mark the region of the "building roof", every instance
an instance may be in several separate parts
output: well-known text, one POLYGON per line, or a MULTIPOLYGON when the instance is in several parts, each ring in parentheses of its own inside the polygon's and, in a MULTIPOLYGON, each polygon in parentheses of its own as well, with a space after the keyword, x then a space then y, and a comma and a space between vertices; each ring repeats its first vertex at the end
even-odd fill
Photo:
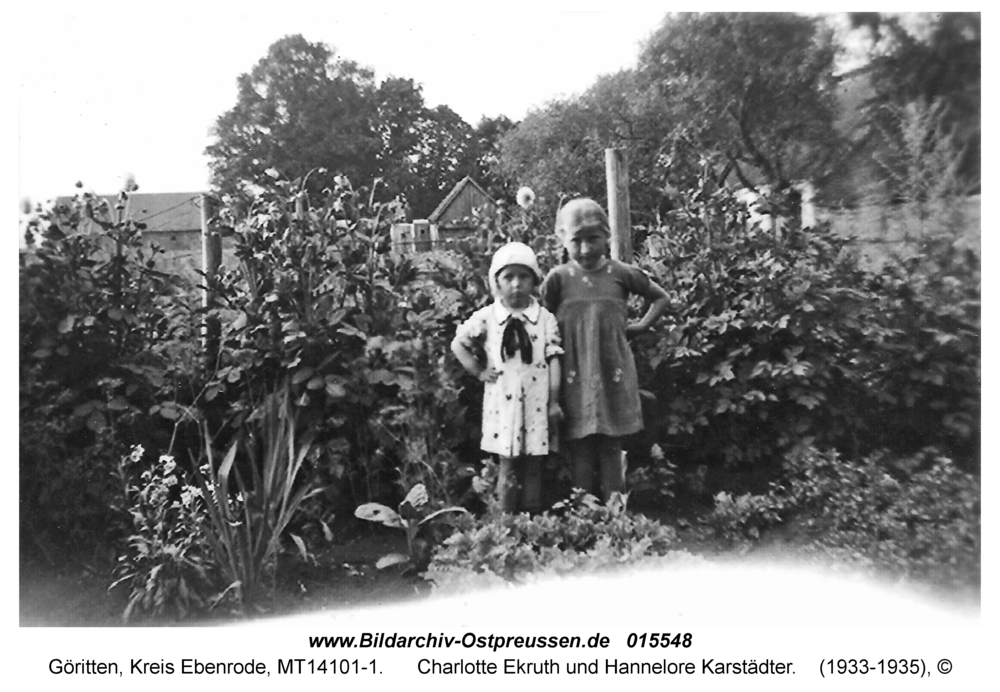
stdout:
POLYGON ((458 182, 427 219, 432 223, 437 223, 440 219, 447 211, 452 204, 466 188, 471 185, 473 189, 482 195, 490 203, 495 204, 495 202, 489 194, 477 183, 471 177, 467 176, 458 182))
MULTIPOLYGON (((136 222, 146 224, 146 232, 168 232, 201 230, 201 192, 159 193, 136 193, 129 194, 128 211, 130 218, 136 222)), ((118 193, 109 195, 98 195, 98 198, 106 199, 112 210, 117 203, 118 193)), ((55 201, 59 204, 70 204, 72 197, 60 197, 55 201)))

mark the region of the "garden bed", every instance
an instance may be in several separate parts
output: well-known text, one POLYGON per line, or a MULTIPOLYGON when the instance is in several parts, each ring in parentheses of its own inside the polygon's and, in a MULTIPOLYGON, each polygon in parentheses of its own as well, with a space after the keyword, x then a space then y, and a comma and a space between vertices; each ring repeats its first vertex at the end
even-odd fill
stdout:
MULTIPOLYGON (((312 562, 307 563, 291 552, 284 554, 273 598, 242 614, 231 606, 221 606, 208 612, 180 619, 173 615, 156 618, 139 618, 128 624, 135 626, 186 626, 209 625, 328 612, 344 609, 417 601, 430 595, 434 589, 428 581, 398 565, 380 571, 374 566, 378 559, 389 552, 406 552, 406 539, 400 531, 350 518, 334 529, 341 538, 315 550, 312 562)), ((122 615, 128 600, 124 590, 106 591, 111 579, 110 564, 102 569, 81 560, 66 560, 56 566, 30 547, 22 551, 20 566, 20 626, 59 626, 122 627, 122 615)), ((760 563, 822 564, 824 558, 815 552, 807 526, 796 522, 772 527, 757 540, 736 544, 720 538, 707 521, 713 506, 710 500, 688 495, 661 508, 640 507, 641 513, 677 530, 677 550, 699 555, 729 570, 760 563)), ((979 610, 980 588, 972 586, 945 591, 932 584, 909 583, 907 589, 933 595, 935 602, 963 609, 979 610)), ((830 565, 831 569, 849 572, 858 568, 847 560, 830 565)))
MULTIPOLYGON (((183 625, 208 624, 369 605, 377 605, 418 597, 429 592, 431 585, 416 575, 404 574, 402 569, 376 570, 375 561, 387 552, 405 550, 405 539, 396 532, 365 526, 359 528, 356 535, 340 543, 332 543, 313 555, 314 563, 306 563, 291 554, 284 556, 273 598, 243 614, 224 604, 204 614, 179 619, 175 614, 156 619, 136 618, 130 625, 183 625)), ((20 625, 25 626, 120 626, 128 598, 125 589, 107 590, 112 580, 110 566, 94 567, 81 560, 67 560, 59 564, 52 564, 34 551, 23 551, 20 562, 20 625)))

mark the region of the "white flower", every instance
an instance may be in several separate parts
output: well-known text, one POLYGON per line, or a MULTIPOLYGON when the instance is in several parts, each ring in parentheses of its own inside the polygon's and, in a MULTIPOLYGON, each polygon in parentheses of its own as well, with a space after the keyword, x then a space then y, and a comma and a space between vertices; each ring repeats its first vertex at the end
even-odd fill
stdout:
POLYGON ((419 507, 425 505, 428 501, 428 494, 424 485, 422 484, 416 484, 409 492, 403 502, 408 502, 414 507, 419 507))
POLYGON ((519 189, 516 195, 517 204, 521 207, 526 210, 532 207, 535 202, 535 194, 531 188, 524 186, 519 189))
POLYGON ((176 463, 172 457, 167 455, 161 455, 160 459, 160 463, 163 464, 163 470, 165 474, 172 474, 176 467, 176 463))
POLYGON ((135 445, 132 449, 130 456, 131 463, 138 463, 141 459, 144 453, 144 448, 140 445, 135 445))
POLYGON ((196 496, 196 490, 201 490, 190 486, 186 486, 181 493, 181 502, 185 507, 190 506, 196 496))

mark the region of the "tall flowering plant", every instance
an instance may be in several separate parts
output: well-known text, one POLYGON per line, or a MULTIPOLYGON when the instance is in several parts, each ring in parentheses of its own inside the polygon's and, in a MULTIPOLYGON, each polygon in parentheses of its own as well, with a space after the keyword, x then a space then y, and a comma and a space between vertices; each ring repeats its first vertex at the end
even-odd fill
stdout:
POLYGON ((186 482, 172 457, 164 454, 154 463, 145 465, 143 461, 144 449, 137 445, 119 463, 116 470, 122 488, 128 520, 128 534, 125 550, 118 560, 115 572, 116 579, 108 590, 121 586, 129 589, 129 600, 122 617, 127 622, 140 611, 157 617, 173 609, 180 617, 209 605, 215 582, 214 565, 210 546, 204 535, 206 515, 201 489, 186 482))
POLYGON ((562 247, 552 230, 550 223, 540 213, 535 192, 529 186, 523 186, 518 189, 515 197, 518 209, 514 209, 508 214, 503 214, 504 220, 501 226, 498 240, 500 244, 512 241, 522 242, 530 246, 537 256, 543 271, 560 262, 562 257, 562 247))
POLYGON ((208 462, 196 470, 196 479, 205 499, 206 517, 206 536, 217 564, 228 582, 227 591, 232 591, 241 604, 263 596, 273 589, 281 541, 289 523, 299 510, 303 502, 319 492, 311 475, 306 470, 307 460, 316 449, 311 431, 300 432, 297 411, 290 400, 287 382, 279 390, 269 395, 250 417, 219 463, 213 455, 207 426, 202 425, 208 462), (236 464, 238 453, 242 458, 243 464, 236 464))

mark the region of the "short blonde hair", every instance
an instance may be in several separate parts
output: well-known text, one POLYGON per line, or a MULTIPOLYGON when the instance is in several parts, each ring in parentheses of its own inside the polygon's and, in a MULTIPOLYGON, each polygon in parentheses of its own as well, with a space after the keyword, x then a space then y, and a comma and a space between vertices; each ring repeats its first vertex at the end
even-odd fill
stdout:
POLYGON ((599 226, 606 234, 610 235, 610 226, 607 214, 597 202, 589 198, 576 198, 566 203, 557 213, 556 228, 556 233, 563 237, 567 232, 572 233, 582 227, 599 226))

